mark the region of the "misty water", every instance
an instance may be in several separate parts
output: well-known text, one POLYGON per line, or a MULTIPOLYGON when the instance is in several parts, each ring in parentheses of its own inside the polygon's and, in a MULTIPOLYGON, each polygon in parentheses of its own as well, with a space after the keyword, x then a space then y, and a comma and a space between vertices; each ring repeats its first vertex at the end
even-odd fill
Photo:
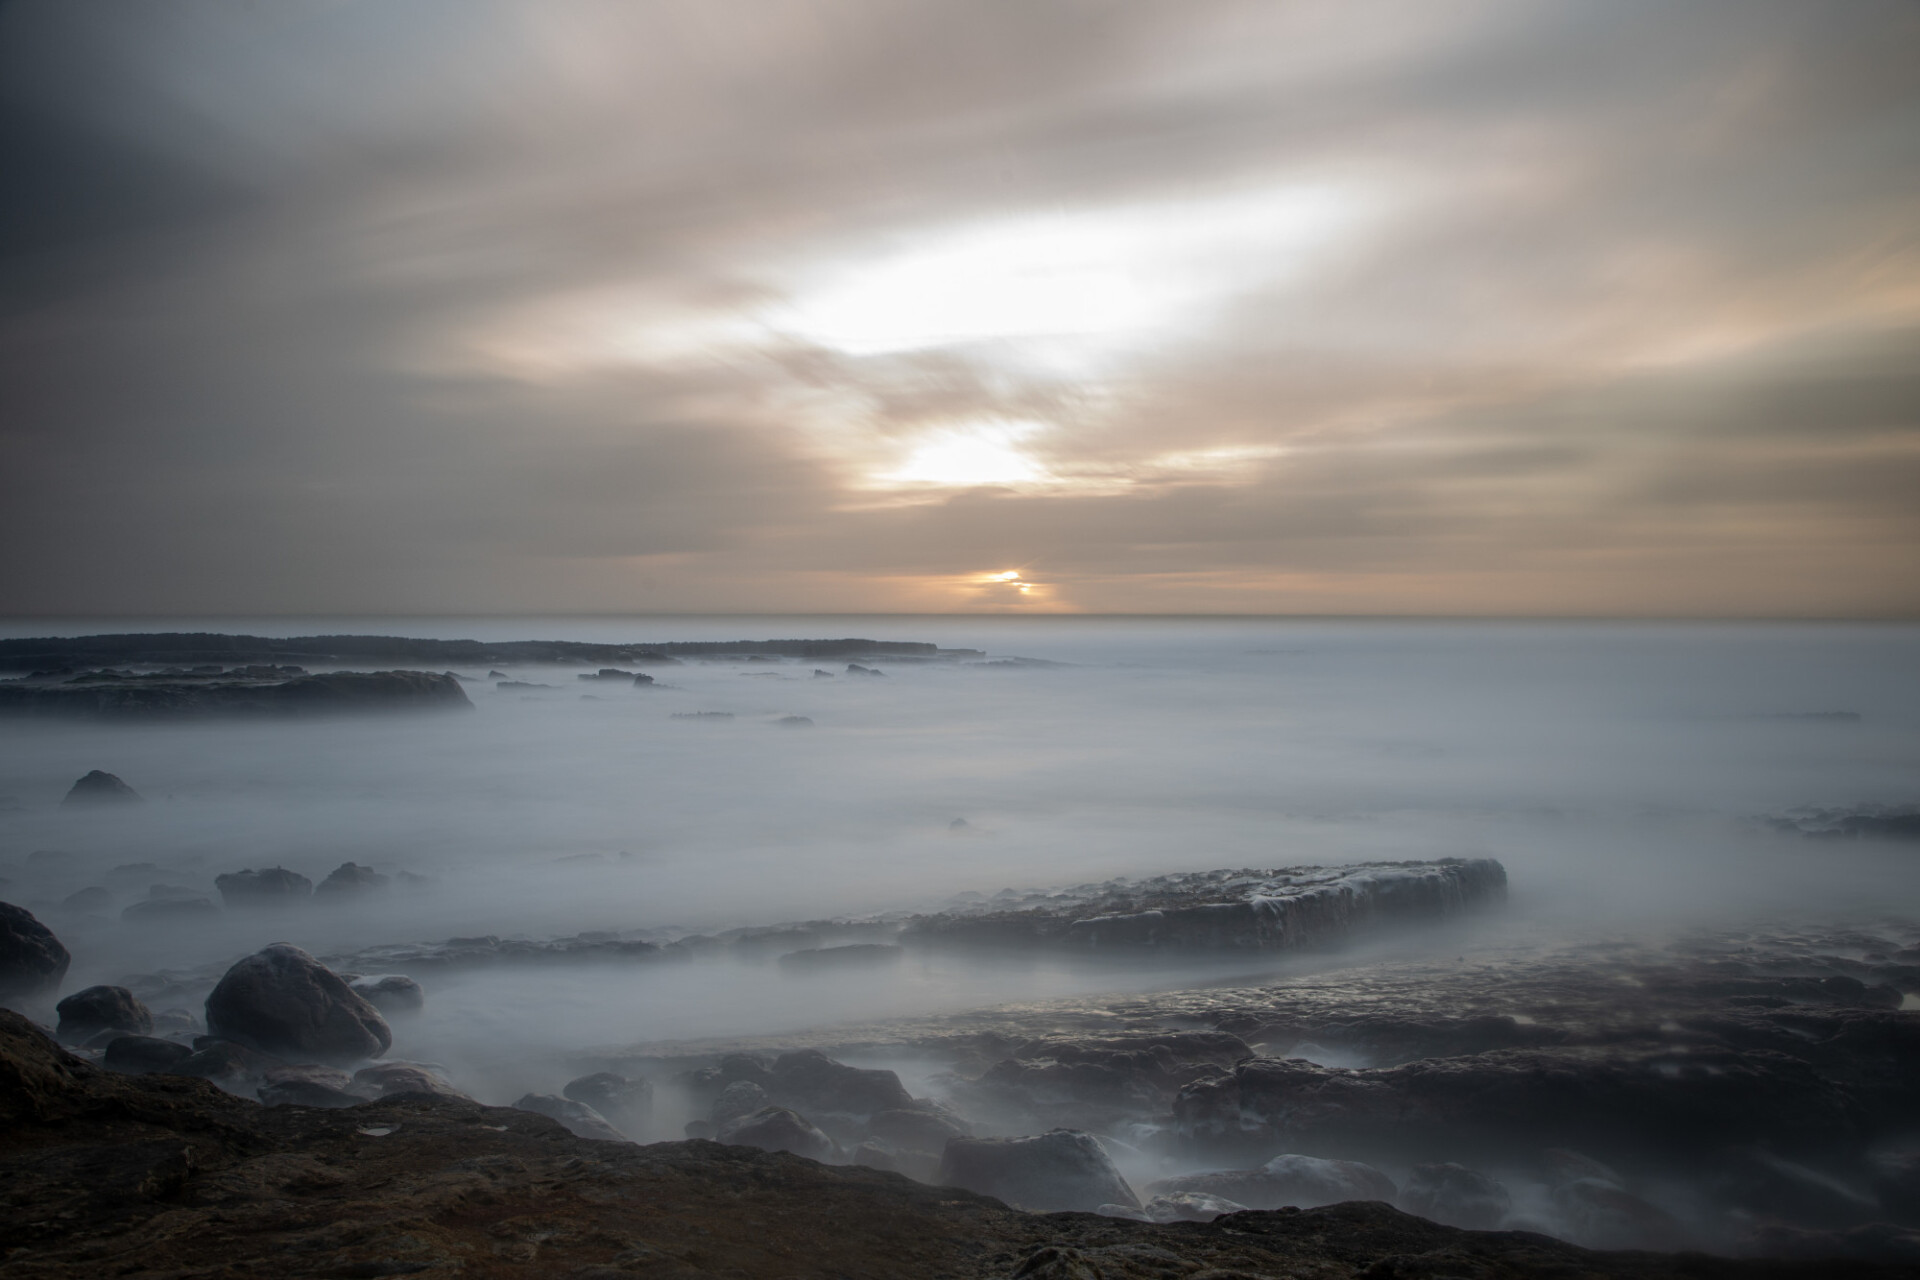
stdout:
MULTIPOLYGON (((928 617, 135 620, 110 629, 628 642, 854 636, 981 649, 985 660, 879 663, 883 677, 846 673, 843 662, 696 660, 654 669, 654 688, 578 681, 582 667, 516 666, 508 676, 551 688, 500 690, 485 668, 462 669, 474 713, 309 721, 118 725, 38 720, 0 723, 0 872, 7 896, 51 922, 75 956, 66 990, 160 970, 201 971, 280 939, 328 956, 372 945, 485 934, 543 939, 601 929, 659 940, 787 921, 936 909, 956 896, 1207 868, 1492 855, 1509 869, 1512 904, 1475 936, 1588 935, 1912 907, 1920 898, 1920 858, 1898 844, 1805 840, 1755 821, 1787 807, 1920 801, 1920 629, 1904 625, 1447 622, 928 617), (132 926, 117 913, 159 883, 207 894, 219 872, 284 865, 317 881, 345 860, 425 878, 361 901, 275 913, 228 911, 207 924, 132 926), (119 812, 60 809, 71 782, 96 767, 120 775, 150 801, 119 812), (90 884, 113 890, 113 909, 94 916, 60 910, 61 899, 90 884)), ((786 1032, 829 1023, 1106 990, 1166 988, 1247 977, 1248 960, 1116 966, 915 955, 876 970, 800 976, 767 962, 500 968, 426 975, 427 1012, 397 1025, 394 1056, 447 1061, 489 1102, 557 1081, 532 1079, 535 1055, 592 1045, 786 1032)), ((13 635, 84 635, 98 622, 12 623, 13 635)), ((1404 945, 1459 950, 1460 933, 1404 945)))

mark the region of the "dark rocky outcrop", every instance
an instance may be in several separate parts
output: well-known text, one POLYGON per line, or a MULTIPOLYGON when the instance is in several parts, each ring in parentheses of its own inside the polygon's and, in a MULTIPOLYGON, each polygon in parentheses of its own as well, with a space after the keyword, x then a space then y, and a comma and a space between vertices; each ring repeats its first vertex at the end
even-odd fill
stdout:
POLYGON ((135 1075, 170 1071, 193 1055, 194 1050, 189 1046, 170 1040, 143 1035, 127 1035, 115 1039, 106 1046, 102 1061, 104 1066, 115 1071, 135 1075))
POLYGON ((376 1100, 401 1094, 416 1093, 455 1098, 471 1101, 470 1097, 447 1081, 440 1071, 429 1064, 395 1061, 377 1063, 356 1071, 346 1089, 362 1098, 376 1100))
POLYGON ((24 908, 0 901, 0 1000, 43 998, 57 992, 70 964, 70 954, 51 931, 24 908))
POLYGON ((942 1184, 958 1186, 994 1196, 1016 1206, 1036 1211, 1073 1210, 1092 1212, 1109 1203, 1137 1209, 1140 1203, 1098 1141, 1084 1132, 1060 1129, 1041 1135, 1013 1138, 954 1138, 947 1143, 938 1176, 942 1184))
POLYGON ((804 1050, 779 1056, 763 1086, 775 1101, 809 1114, 826 1112, 866 1116, 890 1110, 912 1109, 913 1100, 894 1071, 858 1068, 839 1063, 817 1050, 804 1050))
POLYGON ((686 1141, 648 1146, 582 1141, 543 1116, 413 1093, 344 1110, 262 1106, 192 1079, 105 1073, 63 1052, 22 1018, 0 1010, 0 1192, 6 1203, 8 1270, 40 1280, 94 1280, 108 1255, 146 1275, 272 1275, 283 1280, 445 1274, 609 1280, 621 1275, 779 1277, 886 1276, 1154 1278, 1305 1275, 1502 1280, 1555 1276, 1593 1280, 1807 1280, 1838 1275, 1873 1280, 1912 1275, 1912 1265, 1832 1261, 1834 1250, 1885 1252, 1900 1243, 1898 1229, 1795 1235, 1781 1250, 1813 1253, 1815 1262, 1767 1261, 1590 1252, 1534 1234, 1461 1232, 1374 1203, 1232 1216, 1217 1222, 1164 1225, 1087 1215, 1032 1215, 955 1187, 928 1187, 864 1167, 837 1168, 739 1146, 686 1141))
POLYGON ((279 906, 301 901, 310 897, 314 891, 313 883, 304 875, 279 867, 257 869, 249 869, 217 876, 214 884, 226 906, 279 906))
POLYGON ((103 1031, 117 1031, 133 1035, 146 1036, 153 1028, 152 1016, 146 1006, 124 987, 99 985, 87 988, 61 1000, 55 1008, 59 1018, 57 1035, 63 1042, 80 1044, 103 1031))
POLYGON ((209 1032, 264 1051, 325 1062, 348 1062, 382 1055, 391 1044, 391 1033, 378 1011, 305 951, 287 944, 274 944, 236 963, 219 982, 205 1003, 209 1032))
MULTIPOLYGON (((99 770, 93 770, 74 783, 63 799, 63 805, 79 807, 83 806, 118 805, 141 802, 143 797, 116 775, 99 770)), ((5 690, 0 690, 0 711, 6 708, 5 690)))
POLYGON ((244 668, 211 674, 101 671, 0 681, 0 715, 69 716, 120 721, 188 719, 212 717, 283 718, 396 711, 469 710, 473 707, 457 679, 447 674, 402 670, 309 674, 296 669, 244 668))
POLYGON ((385 889, 390 883, 389 877, 376 871, 372 868, 349 861, 342 864, 328 875, 315 889, 315 893, 322 896, 350 897, 362 895, 385 889))

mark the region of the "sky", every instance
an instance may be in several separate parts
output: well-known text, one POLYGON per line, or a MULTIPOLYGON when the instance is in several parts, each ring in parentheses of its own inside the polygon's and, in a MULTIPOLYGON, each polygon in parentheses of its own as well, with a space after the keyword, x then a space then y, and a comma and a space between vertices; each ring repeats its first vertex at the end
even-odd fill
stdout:
POLYGON ((1164 0, 675 0, 0 0, 0 611, 20 616, 717 612, 1012 612, 1830 616, 1920 616, 1920 7, 1907 0, 1434 0, 1164 0))

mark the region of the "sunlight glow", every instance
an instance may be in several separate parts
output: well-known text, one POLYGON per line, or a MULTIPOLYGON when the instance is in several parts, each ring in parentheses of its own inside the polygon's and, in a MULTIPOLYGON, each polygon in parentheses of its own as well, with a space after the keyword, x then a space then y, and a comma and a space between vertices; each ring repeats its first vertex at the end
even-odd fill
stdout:
POLYGON ((874 477, 887 484, 925 484, 958 487, 978 485, 1003 485, 1046 482, 1050 477, 1046 469, 1018 447, 1041 428, 1037 423, 1012 421, 989 422, 942 429, 923 435, 899 467, 874 477))
POLYGON ((851 355, 871 355, 1001 339, 1075 338, 1112 341, 1185 325, 1235 294, 1301 271, 1313 251, 1354 221, 1357 206, 1351 194, 1329 187, 1296 185, 1188 201, 1127 205, 1032 215, 935 232, 908 247, 839 269, 769 321, 774 327, 851 355))

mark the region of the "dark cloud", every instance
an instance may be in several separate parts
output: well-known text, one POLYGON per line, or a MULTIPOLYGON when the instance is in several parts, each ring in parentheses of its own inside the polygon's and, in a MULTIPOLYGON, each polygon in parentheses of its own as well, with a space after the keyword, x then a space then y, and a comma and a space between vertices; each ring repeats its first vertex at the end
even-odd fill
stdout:
POLYGON ((0 589, 17 612, 897 608, 975 602, 967 577, 1017 564, 1051 577, 1048 604, 1098 609, 1913 612, 1920 582, 1920 128, 1914 122, 1920 15, 1909 3, 1463 3, 1439 6, 1045 3, 520 4, 459 0, 260 6, 225 0, 83 5, 25 0, 0 11, 0 292, 0 589), (1307 249, 1246 248, 1217 304, 1084 362, 1015 339, 862 354, 765 327, 796 288, 990 219, 1167 209, 1147 251, 1199 234, 1179 210, 1279 182, 1358 192, 1351 228, 1307 249), (886 467, 928 434, 986 420, 1027 423, 1021 449, 1051 481, 951 492, 887 483, 886 467))

